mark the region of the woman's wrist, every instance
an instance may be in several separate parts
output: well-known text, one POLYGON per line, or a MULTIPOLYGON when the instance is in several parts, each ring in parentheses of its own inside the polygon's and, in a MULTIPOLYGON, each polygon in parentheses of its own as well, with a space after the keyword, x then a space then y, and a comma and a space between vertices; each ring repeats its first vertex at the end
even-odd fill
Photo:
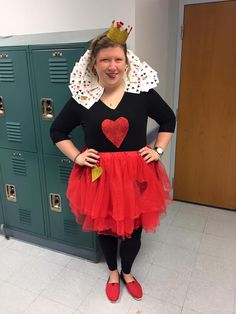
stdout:
POLYGON ((76 163, 77 158, 81 153, 82 152, 78 152, 75 157, 74 156, 73 162, 76 163))
POLYGON ((154 149, 157 154, 158 154, 159 158, 161 158, 164 153, 164 148, 163 150, 162 146, 158 145, 155 145, 153 149, 154 149))

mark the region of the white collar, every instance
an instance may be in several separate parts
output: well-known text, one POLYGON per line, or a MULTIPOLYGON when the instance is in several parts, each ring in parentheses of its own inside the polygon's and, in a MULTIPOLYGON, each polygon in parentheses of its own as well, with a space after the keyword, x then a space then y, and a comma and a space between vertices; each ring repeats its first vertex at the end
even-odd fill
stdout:
MULTIPOLYGON (((104 91, 104 87, 100 86, 97 80, 97 76, 88 68, 88 66, 90 59, 90 50, 87 50, 84 55, 80 58, 79 62, 76 63, 70 76, 70 83, 69 88, 72 94, 72 96, 77 102, 83 106, 88 109, 96 102, 100 99, 104 91)), ((139 94, 141 92, 147 92, 152 88, 156 87, 159 82, 157 72, 153 69, 145 62, 141 62, 139 58, 130 50, 127 50, 127 56, 130 64, 130 68, 129 75, 125 75, 125 91, 131 93, 139 94)))

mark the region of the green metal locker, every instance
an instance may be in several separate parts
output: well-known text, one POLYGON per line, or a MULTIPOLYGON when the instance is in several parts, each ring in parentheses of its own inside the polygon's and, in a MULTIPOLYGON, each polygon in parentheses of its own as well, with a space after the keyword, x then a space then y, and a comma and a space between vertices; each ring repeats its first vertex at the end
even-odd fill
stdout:
MULTIPOLYGON (((93 30, 47 34, 15 36, 0 40, 0 195, 1 199, 0 215, 1 233, 31 242, 97 261, 101 255, 96 234, 81 232, 81 226, 77 225, 69 207, 65 194, 68 179, 73 163, 63 156, 52 143, 49 134, 49 129, 53 120, 71 96, 68 86, 71 72, 75 63, 87 49, 89 41, 106 30, 93 30)), ((78 128, 71 133, 71 138, 80 149, 84 145, 84 139, 82 130, 78 128)))
POLYGON ((36 145, 34 124, 34 120, 32 110, 32 104, 30 86, 28 62, 27 61, 27 50, 24 46, 22 49, 16 48, 2 49, 0 48, 0 147, 9 148, 13 148, 21 150, 36 152, 36 145))
MULTIPOLYGON (((61 153, 51 141, 49 137, 49 132, 50 126, 55 117, 60 111, 66 102, 71 96, 68 86, 71 72, 76 61, 78 61, 85 51, 85 44, 81 47, 73 48, 66 48, 66 46, 61 46, 53 47, 47 46, 47 48, 43 47, 31 47, 32 59, 32 65, 34 76, 35 93, 36 97, 35 101, 38 108, 38 112, 40 124, 41 135, 43 140, 42 145, 44 154, 57 154, 61 155, 61 153)), ((84 138, 81 128, 76 128, 78 129, 72 132, 71 136, 78 147, 82 147, 84 138)))
POLYGON ((57 156, 45 156, 45 160, 46 186, 48 198, 48 205, 47 209, 49 213, 49 220, 50 226, 51 238, 56 240, 60 240, 72 245, 89 249, 95 249, 95 235, 92 233, 85 233, 81 232, 81 227, 76 223, 73 215, 70 210, 68 202, 65 195, 65 192, 67 185, 68 180, 73 164, 69 159, 57 156))
POLYGON ((42 202, 42 197, 38 161, 38 156, 34 153, 16 150, 1 149, 0 150, 0 162, 3 167, 1 167, 2 177, 2 198, 4 201, 5 206, 3 209, 5 216, 5 224, 7 228, 9 227, 15 229, 35 233, 33 234, 44 235, 45 231, 44 224, 45 226, 42 202))
POLYGON ((3 209, 1 197, 0 195, 0 225, 4 223, 3 214, 3 209))
POLYGON ((3 204, 2 197, 3 193, 1 193, 1 191, 3 187, 3 185, 1 183, 3 182, 2 177, 1 166, 1 162, 0 164, 0 224, 1 226, 4 225, 4 221, 3 210, 3 204))

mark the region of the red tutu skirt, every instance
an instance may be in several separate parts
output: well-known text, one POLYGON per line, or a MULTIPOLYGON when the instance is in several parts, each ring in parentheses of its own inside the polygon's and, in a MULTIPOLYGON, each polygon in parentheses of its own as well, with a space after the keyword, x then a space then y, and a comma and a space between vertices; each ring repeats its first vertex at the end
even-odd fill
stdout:
POLYGON ((77 223, 82 224, 83 231, 94 231, 100 234, 114 235, 120 237, 130 237, 134 230, 141 227, 147 232, 155 232, 156 228, 159 224, 160 218, 165 212, 167 203, 171 201, 169 194, 171 188, 169 180, 163 165, 159 162, 146 163, 137 151, 124 152, 99 153, 100 158, 99 165, 103 170, 102 175, 92 182, 92 171, 90 167, 74 165, 69 179, 67 193, 71 209, 76 218, 77 223))

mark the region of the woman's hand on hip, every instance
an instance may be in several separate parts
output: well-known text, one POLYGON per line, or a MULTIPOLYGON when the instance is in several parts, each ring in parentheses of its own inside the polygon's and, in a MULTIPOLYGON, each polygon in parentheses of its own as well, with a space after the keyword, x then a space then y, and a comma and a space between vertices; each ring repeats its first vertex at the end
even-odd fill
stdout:
POLYGON ((147 146, 144 147, 139 150, 139 152, 140 154, 147 163, 149 163, 153 161, 158 161, 160 158, 159 154, 153 149, 147 146))
POLYGON ((97 151, 93 149, 86 149, 84 152, 80 153, 76 159, 76 164, 77 164, 81 166, 86 166, 91 167, 91 168, 95 166, 99 161, 100 155, 99 157, 98 151, 97 151))

